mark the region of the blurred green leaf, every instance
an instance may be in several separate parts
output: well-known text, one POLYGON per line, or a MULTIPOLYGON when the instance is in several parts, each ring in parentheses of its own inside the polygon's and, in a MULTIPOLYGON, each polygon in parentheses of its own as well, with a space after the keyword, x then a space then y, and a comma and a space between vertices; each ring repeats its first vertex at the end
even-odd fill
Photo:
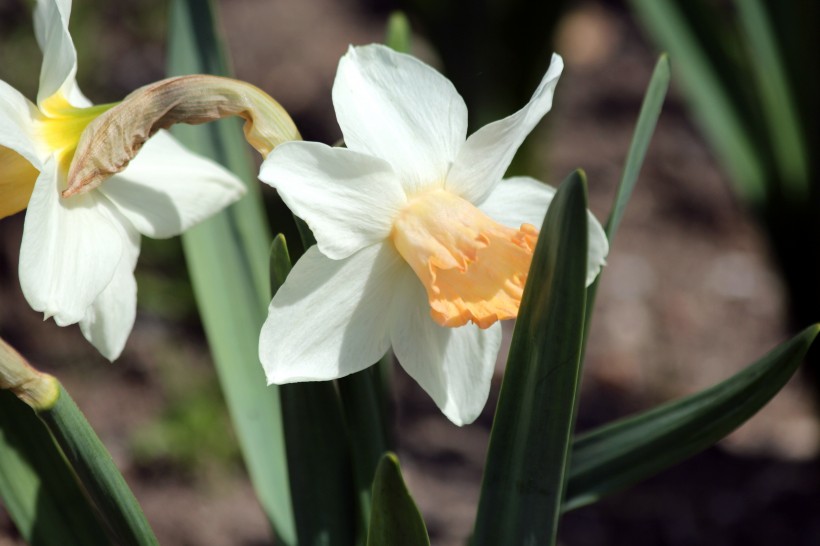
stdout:
POLYGON ((778 347, 756 362, 735 375, 709 389, 631 417, 617 421, 577 437, 573 445, 572 458, 564 510, 570 510, 596 501, 601 497, 641 481, 705 449, 745 422, 767 403, 788 381, 797 369, 820 329, 819 325, 814 325, 778 347))
MULTIPOLYGON (((286 384, 280 387, 284 425, 287 441, 286 449, 289 463, 292 500, 295 518, 298 545, 353 545, 356 532, 356 508, 351 477, 351 462, 339 398, 331 381, 286 384)), ((270 267, 272 293, 276 293, 290 273, 291 263, 284 236, 280 234, 275 238, 271 248, 270 267)))
POLYGON ((689 96, 694 106, 694 113, 712 147, 728 170, 738 195, 754 205, 759 204, 766 198, 765 171, 761 156, 751 140, 734 98, 722 84, 717 70, 699 41, 694 29, 686 21, 679 6, 672 0, 630 0, 634 10, 658 43, 667 50, 680 75, 679 82, 689 96))
POLYGON ((549 208, 540 232, 514 333, 491 434, 473 541, 474 546, 510 544, 554 545, 564 490, 580 369, 585 303, 585 281, 587 261, 587 204, 585 175, 577 170, 567 178, 558 190, 549 208))
POLYGON ((384 44, 396 51, 403 53, 410 53, 412 37, 412 33, 410 24, 405 14, 400 11, 395 11, 390 14, 388 21, 384 44))
MULTIPOLYGON (((218 161, 242 178, 248 186, 248 194, 236 204, 184 234, 183 245, 201 315, 223 390, 250 476, 262 505, 273 525, 279 541, 285 544, 296 544, 296 531, 290 494, 279 390, 276 386, 267 387, 258 356, 258 337, 270 297, 268 266, 270 238, 252 164, 238 120, 230 119, 202 126, 175 126, 173 133, 189 148, 218 161)), ((228 75, 228 66, 222 44, 215 30, 215 18, 212 3, 206 0, 173 0, 171 7, 168 69, 170 74, 204 73, 228 75)))
POLYGON ((786 189, 785 193, 795 200, 804 199, 808 194, 810 183, 808 161, 800 127, 795 101, 788 87, 787 70, 781 58, 774 33, 764 6, 760 0, 742 0, 734 2, 746 43, 750 50, 748 55, 754 60, 749 64, 756 80, 761 109, 771 135, 770 142, 777 162, 781 180, 786 189))
POLYGON ((418 546, 429 545, 430 541, 423 519, 406 486, 402 477, 398 459, 393 453, 386 453, 381 459, 377 468, 372 493, 373 503, 372 514, 366 546, 418 546))
POLYGON ((126 546, 150 546, 159 544, 136 499, 104 446, 82 413, 64 388, 60 386, 59 396, 53 407, 39 411, 37 415, 44 422, 79 478, 85 490, 93 501, 104 521, 108 526, 115 544, 126 546))
POLYGON ((79 544, 92 546, 112 544, 82 490, 74 473, 44 425, 29 406, 18 399, 10 391, 0 390, 0 498, 24 541, 33 546, 63 546, 67 544, 79 544))

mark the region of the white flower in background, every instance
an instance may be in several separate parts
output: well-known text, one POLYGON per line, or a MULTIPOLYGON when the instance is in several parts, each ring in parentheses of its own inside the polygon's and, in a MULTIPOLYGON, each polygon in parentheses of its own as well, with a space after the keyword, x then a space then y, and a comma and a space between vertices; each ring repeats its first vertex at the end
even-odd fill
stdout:
POLYGON ((122 173, 113 177, 96 190, 62 199, 60 193, 65 187, 67 173, 82 130, 109 106, 93 107, 79 90, 75 80, 77 65, 76 51, 68 31, 71 0, 42 0, 37 3, 34 17, 36 36, 44 55, 36 106, 3 81, 0 86, 0 219, 27 208, 20 256, 19 275, 23 292, 30 305, 63 326, 79 322, 83 334, 107 359, 117 359, 132 328, 136 310, 136 285, 133 273, 140 247, 140 234, 156 237, 174 236, 239 198, 245 189, 239 180, 217 165, 186 150, 167 133, 156 134, 122 173))
MULTIPOLYGON (((270 383, 334 379, 362 370, 377 361, 391 346, 403 368, 427 391, 446 416, 457 425, 472 422, 485 405, 501 338, 500 320, 516 317, 539 229, 555 190, 531 178, 501 179, 520 144, 548 110, 564 63, 557 54, 530 102, 519 112, 486 126, 467 138, 467 110, 451 82, 421 61, 378 45, 351 48, 340 62, 333 90, 334 105, 347 148, 332 148, 319 143, 289 142, 277 147, 264 162, 259 178, 276 188, 287 205, 311 227, 318 243, 304 254, 274 298, 261 333, 260 357, 270 383)), ((587 283, 591 283, 604 263, 609 246, 600 224, 590 215, 589 261, 587 283)))

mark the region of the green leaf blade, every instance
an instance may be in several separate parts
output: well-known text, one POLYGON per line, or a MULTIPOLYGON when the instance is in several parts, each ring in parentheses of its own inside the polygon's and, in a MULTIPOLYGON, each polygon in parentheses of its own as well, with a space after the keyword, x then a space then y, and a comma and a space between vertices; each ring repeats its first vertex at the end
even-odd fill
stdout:
POLYGON ((75 475, 44 425, 37 417, 33 410, 8 391, 0 390, 0 498, 23 539, 33 546, 62 546, 66 544, 80 544, 92 546, 104 546, 112 544, 93 508, 78 483, 75 475))
MULTIPOLYGON (((364 529, 357 528, 357 506, 354 500, 354 475, 340 400, 332 381, 318 381, 287 384, 279 387, 282 405, 283 424, 285 431, 291 495, 296 527, 297 543, 307 545, 336 545, 343 546, 355 543, 356 532, 364 533, 364 529)), ((284 283, 291 270, 290 257, 284 236, 279 234, 271 245, 270 266, 271 291, 275 294, 284 283)))
POLYGON ((632 194, 640 172, 652 137, 659 118, 670 82, 670 69, 668 55, 662 54, 656 64, 644 97, 623 170, 611 212, 605 227, 607 237, 611 244, 619 226, 629 200, 632 194))
MULTIPOLYGON (((258 337, 271 296, 268 263, 271 236, 268 230, 254 169, 238 121, 231 119, 196 127, 178 125, 173 128, 174 135, 190 149, 221 163, 244 180, 248 188, 246 196, 234 205, 183 234, 182 241, 195 294, 220 381, 250 477, 261 504, 273 526, 279 541, 287 545, 296 544, 296 529, 291 501, 279 388, 267 385, 258 358, 258 337)), ((225 52, 215 29, 216 20, 211 2, 207 0, 173 0, 171 7, 171 21, 169 25, 169 73, 175 75, 198 72, 225 75, 229 73, 225 52)))
POLYGON ((587 255, 587 211, 585 177, 577 170, 562 184, 550 206, 540 233, 513 338, 492 431, 473 541, 476 546, 504 544, 554 544, 566 476, 571 433, 574 424, 584 320, 587 255))
POLYGON ((596 501, 601 497, 643 480, 703 450, 718 441, 751 417, 777 393, 793 375, 820 330, 820 326, 816 325, 807 329, 737 374, 709 389, 631 417, 620 420, 579 436, 574 443, 564 510, 571 510, 596 501))
POLYGON ((381 459, 377 468, 372 493, 373 505, 372 514, 366 546, 423 546, 431 543, 422 517, 404 482, 397 457, 392 453, 387 453, 381 459))
POLYGON ((705 130, 706 136, 721 161, 729 171, 737 192, 743 199, 754 206, 761 204, 767 194, 762 155, 750 138, 741 113, 734 98, 720 80, 718 69, 712 62, 693 29, 686 20, 678 3, 672 0, 630 0, 632 8, 652 36, 670 55, 680 76, 680 83, 689 96, 698 122, 705 130))
POLYGON ((153 546, 159 544, 137 501, 107 450, 81 412, 64 388, 60 386, 59 396, 53 407, 38 412, 38 416, 46 425, 75 471, 113 536, 115 543, 125 546, 153 546))

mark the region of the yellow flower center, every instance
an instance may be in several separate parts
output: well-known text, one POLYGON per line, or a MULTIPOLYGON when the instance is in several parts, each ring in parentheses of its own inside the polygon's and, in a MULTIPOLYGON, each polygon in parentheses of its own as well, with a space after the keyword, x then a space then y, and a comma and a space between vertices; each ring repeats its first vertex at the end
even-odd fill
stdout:
MULTIPOLYGON (((95 106, 87 108, 78 108, 71 105, 59 92, 42 103, 41 114, 35 123, 34 134, 42 146, 56 155, 62 172, 67 173, 82 132, 91 121, 114 105, 112 104, 95 106)), ((22 156, 10 149, 0 146, 0 219, 26 209, 39 171, 22 156)))
POLYGON ((99 105, 86 108, 79 108, 72 106, 62 94, 58 93, 47 99, 41 106, 41 110, 44 114, 38 121, 36 131, 38 136, 48 149, 56 153, 60 168, 63 172, 67 172, 83 131, 98 116, 114 106, 114 104, 99 105))
POLYGON ((426 288, 433 319, 442 326, 457 327, 471 321, 485 329, 497 321, 516 318, 538 234, 537 228, 529 224, 523 224, 519 230, 500 225, 467 201, 445 190, 434 190, 415 197, 399 213, 394 223, 391 237, 398 251, 411 267, 426 288))

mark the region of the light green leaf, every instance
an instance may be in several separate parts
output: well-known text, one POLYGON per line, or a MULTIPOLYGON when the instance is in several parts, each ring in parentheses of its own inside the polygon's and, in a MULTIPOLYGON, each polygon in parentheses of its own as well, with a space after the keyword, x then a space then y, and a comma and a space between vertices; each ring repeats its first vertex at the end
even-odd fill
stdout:
POLYGON ((585 176, 577 170, 563 182, 549 208, 539 236, 514 333, 492 430, 473 541, 474 546, 510 544, 523 545, 552 545, 555 541, 566 476, 571 434, 574 424, 585 309, 585 283, 587 252, 587 206, 585 176))
POLYGON ((373 502, 372 515, 366 546, 422 546, 431 544, 421 515, 407 489, 402 477, 397 457, 392 453, 387 453, 382 458, 377 468, 372 493, 373 502))
MULTIPOLYGON (((270 519, 280 542, 286 544, 296 544, 296 531, 291 501, 279 392, 276 386, 267 387, 261 365, 258 360, 258 337, 270 297, 268 262, 270 238, 250 156, 238 120, 231 119, 202 126, 175 126, 173 132, 188 148, 218 161, 242 178, 248 186, 248 194, 236 204, 184 234, 182 240, 197 301, 220 381, 250 477, 263 508, 270 519)), ((227 75, 228 71, 224 52, 215 30, 215 18, 211 2, 204 0, 173 0, 171 8, 168 69, 170 74, 203 73, 227 75)))
POLYGON ((0 389, 0 498, 24 541, 33 546, 63 546, 67 544, 79 544, 91 546, 102 546, 112 544, 81 488, 73 471, 68 464, 46 428, 31 408, 8 391, 0 389))
POLYGON ((412 37, 412 33, 410 24, 405 14, 400 11, 393 11, 388 20, 384 44, 396 51, 403 53, 410 53, 412 37))
POLYGON ((620 420, 579 436, 573 444, 572 459, 564 510, 570 510, 596 501, 601 497, 641 481, 709 447, 746 421, 768 402, 786 383, 797 369, 820 329, 819 325, 813 325, 742 371, 709 389, 625 419, 620 420))

